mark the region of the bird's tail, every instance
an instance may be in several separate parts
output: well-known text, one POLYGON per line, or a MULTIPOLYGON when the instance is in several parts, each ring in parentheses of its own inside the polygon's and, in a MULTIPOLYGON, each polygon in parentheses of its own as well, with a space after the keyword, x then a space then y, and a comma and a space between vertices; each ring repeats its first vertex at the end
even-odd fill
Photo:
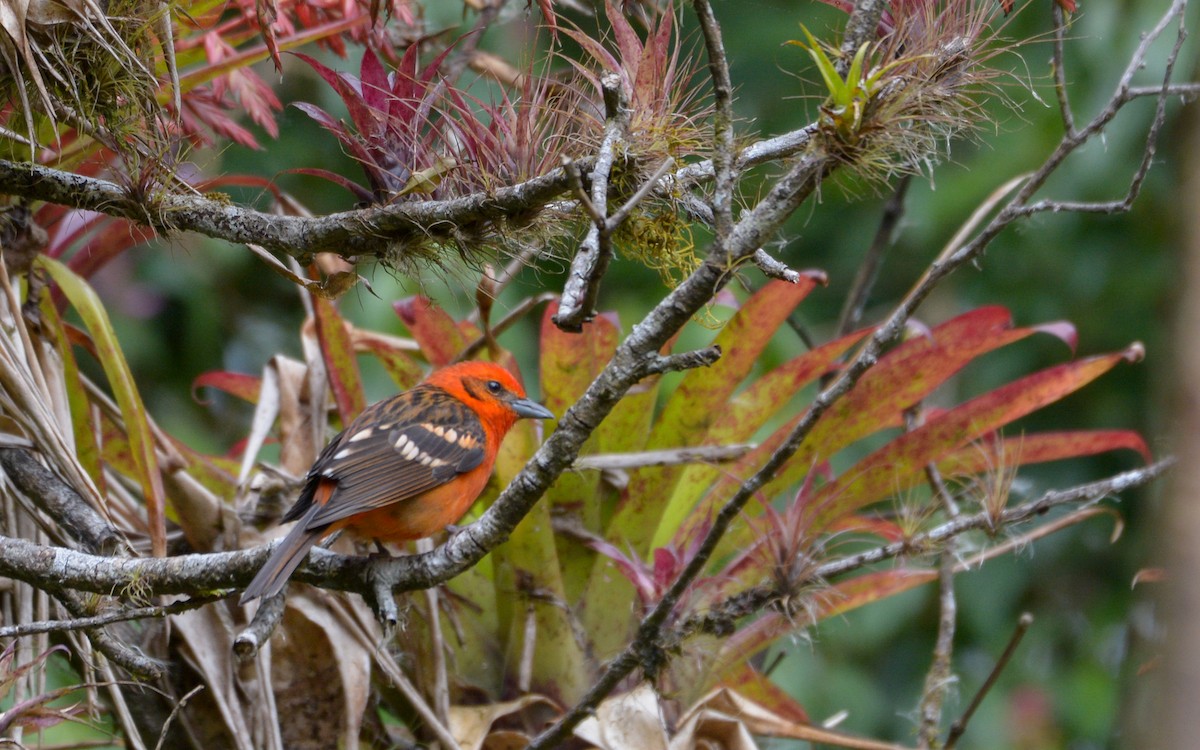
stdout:
POLYGON ((328 530, 327 526, 309 528, 310 517, 322 506, 314 505, 295 525, 283 540, 273 551, 267 561, 243 593, 239 601, 242 606, 259 597, 270 597, 281 591, 294 571, 306 557, 309 550, 328 530))

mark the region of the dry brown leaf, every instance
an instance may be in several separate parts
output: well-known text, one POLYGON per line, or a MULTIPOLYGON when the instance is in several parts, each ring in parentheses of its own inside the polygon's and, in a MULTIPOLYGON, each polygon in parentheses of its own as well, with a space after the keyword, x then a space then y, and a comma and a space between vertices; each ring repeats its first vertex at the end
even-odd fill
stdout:
MULTIPOLYGON (((680 718, 681 729, 671 744, 671 750, 680 750, 697 746, 706 738, 740 738, 740 733, 736 733, 726 725, 728 721, 737 721, 751 734, 802 740, 861 750, 907 750, 903 746, 854 736, 788 720, 726 688, 718 688, 705 696, 680 718)), ((746 746, 730 744, 729 748, 740 747, 754 748, 753 744, 746 746)))
POLYGON ((462 750, 496 750, 513 746, 511 742, 520 737, 524 738, 519 746, 523 747, 530 739, 522 733, 505 730, 492 731, 492 727, 498 720, 521 712, 530 706, 537 704, 544 704, 557 708, 555 704, 544 696, 529 694, 515 700, 499 703, 475 706, 451 706, 449 710, 449 728, 462 750))
MULTIPOLYGON (((57 354, 52 347, 36 344, 25 323, 21 299, 12 284, 5 266, 0 262, 0 383, 0 412, 20 426, 20 433, 37 446, 49 465, 91 505, 107 515, 108 509, 104 497, 77 458, 65 386, 61 380, 48 381, 45 374, 56 369, 57 354)), ((1 10, 7 0, 0 0, 1 10)))
POLYGON ((694 748, 716 747, 725 750, 757 750, 757 746, 750 732, 741 719, 711 710, 704 710, 691 715, 690 719, 672 739, 670 746, 671 750, 690 750, 694 748))
MULTIPOLYGON (((312 376, 311 367, 288 358, 277 357, 272 360, 277 366, 279 393, 279 419, 278 434, 280 446, 280 467, 293 476, 304 476, 324 444, 325 421, 322 408, 320 413, 313 407, 312 376)), ((325 373, 323 363, 320 367, 318 403, 324 404, 325 373)))
POLYGON ((649 683, 644 682, 632 691, 608 698, 597 709, 594 716, 589 717, 579 724, 573 732, 576 736, 603 750, 666 750, 670 745, 658 695, 649 683))
POLYGON ((301 364, 280 355, 271 358, 264 367, 259 392, 259 398, 254 411, 249 433, 246 439, 242 460, 237 481, 239 488, 244 488, 259 453, 269 434, 280 411, 281 393, 280 382, 281 378, 280 371, 286 368, 291 375, 293 366, 303 369, 301 364))
MULTIPOLYGON (((219 740, 225 745, 243 750, 252 750, 257 747, 271 747, 273 743, 265 742, 251 734, 251 723, 244 709, 244 700, 238 686, 239 681, 231 658, 233 630, 219 605, 204 607, 169 617, 172 639, 184 659, 195 671, 207 688, 199 697, 209 700, 220 718, 220 728, 213 720, 196 721, 191 723, 215 742, 219 740)), ((199 710, 205 703, 194 700, 184 712, 199 710)))
POLYGON ((499 730, 491 733, 487 736, 481 750, 521 750, 530 744, 531 737, 523 732, 508 730, 499 730))
POLYGON ((331 595, 308 588, 294 591, 289 598, 281 626, 272 639, 273 664, 272 681, 285 744, 289 748, 357 747, 364 713, 369 702, 372 651, 362 646, 355 632, 338 612, 331 595))

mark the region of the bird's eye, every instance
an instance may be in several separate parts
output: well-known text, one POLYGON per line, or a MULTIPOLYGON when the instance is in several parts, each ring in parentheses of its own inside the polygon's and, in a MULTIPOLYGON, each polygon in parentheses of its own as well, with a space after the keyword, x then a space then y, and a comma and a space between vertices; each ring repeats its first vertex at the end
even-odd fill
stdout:
POLYGON ((490 393, 497 395, 503 391, 503 386, 499 382, 495 380, 491 380, 486 383, 486 386, 490 393))

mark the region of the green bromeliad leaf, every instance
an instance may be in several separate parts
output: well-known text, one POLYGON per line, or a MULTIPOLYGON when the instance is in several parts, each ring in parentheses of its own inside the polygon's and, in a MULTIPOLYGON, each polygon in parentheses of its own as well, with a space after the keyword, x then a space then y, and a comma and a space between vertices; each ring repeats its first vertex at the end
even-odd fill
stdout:
POLYGON ((130 447, 136 479, 141 487, 147 506, 149 532, 155 557, 166 555, 166 498, 155 449, 154 439, 146 410, 106 311, 98 296, 86 282, 59 262, 43 255, 35 261, 49 274, 79 314, 95 344, 95 350, 119 406, 130 447))

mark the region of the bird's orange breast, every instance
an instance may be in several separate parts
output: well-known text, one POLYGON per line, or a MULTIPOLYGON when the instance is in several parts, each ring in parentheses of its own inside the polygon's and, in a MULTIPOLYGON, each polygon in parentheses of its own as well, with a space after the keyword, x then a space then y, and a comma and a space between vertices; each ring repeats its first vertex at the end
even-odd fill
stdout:
POLYGON ((456 523, 467 511, 484 488, 491 473, 491 462, 418 496, 349 517, 334 524, 334 529, 346 529, 360 538, 385 542, 401 542, 429 537, 456 523))

